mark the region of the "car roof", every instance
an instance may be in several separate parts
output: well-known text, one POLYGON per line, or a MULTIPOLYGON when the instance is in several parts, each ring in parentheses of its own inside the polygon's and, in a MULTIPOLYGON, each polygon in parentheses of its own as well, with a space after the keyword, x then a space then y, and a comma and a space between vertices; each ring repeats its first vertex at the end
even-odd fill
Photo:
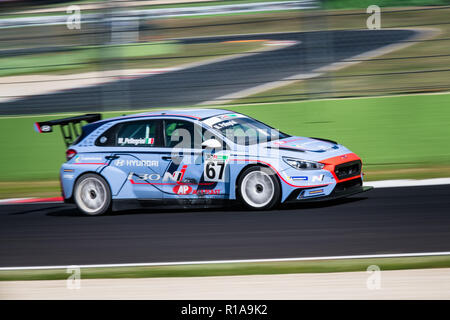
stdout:
POLYGON ((215 116, 230 113, 234 113, 230 110, 218 109, 212 109, 200 108, 198 109, 175 109, 161 110, 128 115, 107 120, 119 120, 133 118, 142 118, 156 116, 176 116, 201 120, 215 116))
POLYGON ((199 109, 181 109, 163 110, 134 114, 121 116, 113 118, 110 118, 87 124, 88 125, 83 126, 83 132, 82 137, 87 136, 97 128, 106 123, 129 119, 140 119, 148 117, 161 116, 172 116, 183 118, 189 118, 195 120, 202 120, 219 115, 231 113, 235 113, 229 110, 217 109, 210 109, 203 108, 199 109))

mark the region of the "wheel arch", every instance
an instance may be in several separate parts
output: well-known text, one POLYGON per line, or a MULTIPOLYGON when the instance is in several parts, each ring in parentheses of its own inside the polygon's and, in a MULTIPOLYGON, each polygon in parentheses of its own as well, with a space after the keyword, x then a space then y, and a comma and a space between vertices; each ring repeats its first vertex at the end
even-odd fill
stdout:
POLYGON ((72 186, 71 194, 69 198, 65 199, 65 202, 72 203, 74 203, 74 190, 77 183, 80 179, 82 177, 88 174, 94 174, 99 176, 103 178, 105 181, 107 185, 111 192, 111 187, 109 182, 108 179, 99 173, 95 171, 89 170, 90 171, 85 171, 80 174, 75 178, 73 183, 72 186))
POLYGON ((256 162, 245 165, 242 169, 241 169, 235 180, 234 193, 236 197, 237 195, 238 182, 240 181, 240 180, 244 171, 249 168, 252 167, 263 167, 267 168, 273 172, 280 186, 280 188, 282 188, 282 184, 278 173, 274 168, 264 163, 256 162))
POLYGON ((112 205, 112 200, 111 187, 107 180, 100 174, 98 172, 86 171, 79 175, 75 180, 72 195, 73 200, 77 207, 80 212, 87 215, 91 216, 95 216, 102 215, 111 211, 112 205), (90 179, 95 180, 102 186, 99 188, 95 187, 89 187, 89 190, 87 190, 91 195, 90 199, 97 199, 97 194, 102 194, 100 189, 103 189, 103 199, 100 199, 101 201, 99 205, 96 200, 95 201, 95 206, 91 206, 86 202, 92 202, 92 200, 87 200, 79 195, 80 193, 77 188, 77 185, 83 181, 89 180, 90 179))

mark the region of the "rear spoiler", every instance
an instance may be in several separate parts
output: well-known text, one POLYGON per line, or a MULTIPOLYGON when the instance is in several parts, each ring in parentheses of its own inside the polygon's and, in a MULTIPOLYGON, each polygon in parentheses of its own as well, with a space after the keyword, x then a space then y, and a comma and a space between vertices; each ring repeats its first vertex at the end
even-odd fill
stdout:
POLYGON ((90 123, 95 122, 101 120, 101 114, 86 114, 84 115, 66 118, 42 122, 35 122, 35 128, 38 133, 48 133, 53 131, 53 127, 58 125, 60 126, 64 141, 67 147, 73 143, 81 134, 82 132, 81 128, 84 123, 90 123))

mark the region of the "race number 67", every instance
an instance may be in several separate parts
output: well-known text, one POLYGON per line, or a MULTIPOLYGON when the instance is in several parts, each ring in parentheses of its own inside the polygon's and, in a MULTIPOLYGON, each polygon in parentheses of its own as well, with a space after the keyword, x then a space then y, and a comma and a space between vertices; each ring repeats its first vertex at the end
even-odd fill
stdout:
POLYGON ((224 177, 226 162, 220 161, 210 161, 205 163, 205 167, 204 171, 205 175, 204 174, 205 181, 223 181, 224 177))

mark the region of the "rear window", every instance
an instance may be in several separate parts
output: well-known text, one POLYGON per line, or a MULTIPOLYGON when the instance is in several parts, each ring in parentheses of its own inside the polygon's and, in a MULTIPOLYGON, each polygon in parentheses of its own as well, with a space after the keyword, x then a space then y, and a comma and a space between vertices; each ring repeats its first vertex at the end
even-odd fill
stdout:
POLYGON ((75 140, 72 144, 72 145, 76 145, 78 144, 91 133, 105 123, 100 121, 101 122, 92 123, 85 125, 81 127, 81 134, 75 140))

